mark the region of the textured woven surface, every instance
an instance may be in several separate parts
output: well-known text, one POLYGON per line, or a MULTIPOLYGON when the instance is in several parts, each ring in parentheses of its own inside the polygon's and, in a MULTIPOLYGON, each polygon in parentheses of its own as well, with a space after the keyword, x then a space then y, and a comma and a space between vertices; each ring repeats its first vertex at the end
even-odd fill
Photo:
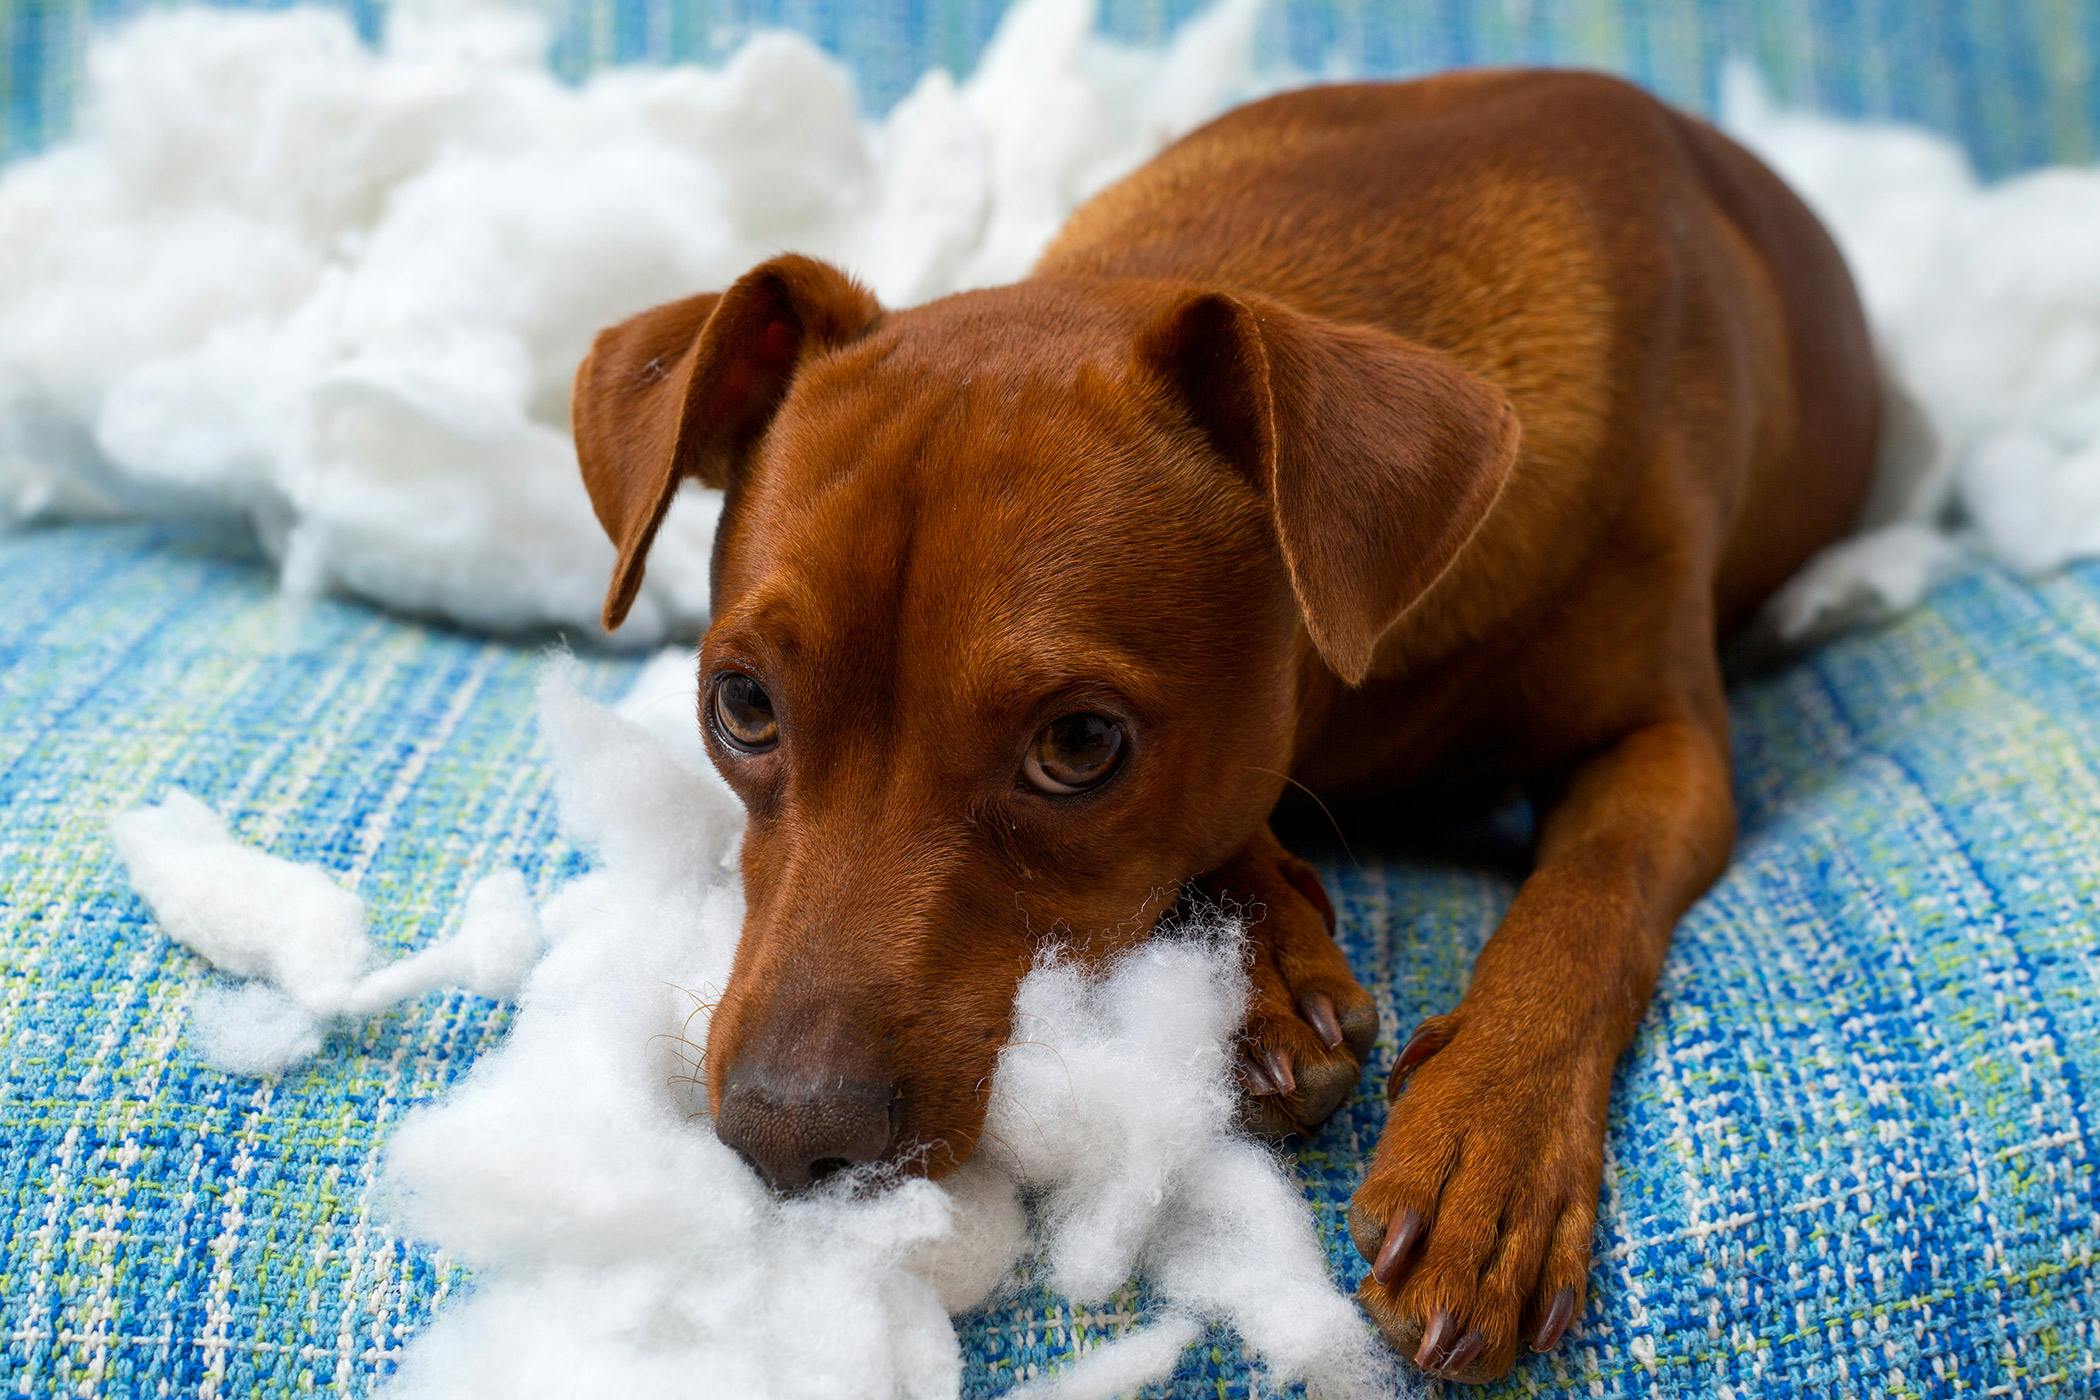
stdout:
MULTIPOLYGON (((1841 114, 1902 117, 1963 138, 1984 170, 2000 172, 2056 161, 2089 161, 2100 148, 2100 6, 2084 0, 1459 0, 1271 0, 1262 52, 1306 71, 1404 74, 1469 64, 1569 64, 1625 72, 1681 104, 1710 109, 1720 66, 1730 55, 1754 59, 1784 98, 1841 114)), ((997 23, 1003 0, 545 0, 555 23, 552 61, 571 76, 610 62, 719 57, 755 28, 786 24, 850 59, 871 106, 886 108, 930 65, 967 72, 997 23)), ((0 0, 0 155, 40 146, 63 130, 77 89, 82 51, 94 26, 167 0, 0 0)), ((1103 28, 1131 40, 1153 40, 1200 5, 1200 0, 1100 0, 1103 28)), ((369 37, 383 24, 384 0, 324 0, 348 12, 369 37)), ((284 0, 237 0, 269 7, 284 0)))
MULTIPOLYGON (((1686 922, 1615 1099, 1592 1300, 1579 1335, 1560 1355, 1520 1368, 1505 1393, 1565 1389, 1588 1395, 2100 1393, 2100 1300, 2092 1086, 2100 1079, 2100 566, 2034 586, 1976 571, 1896 627, 1847 640, 1737 691, 1741 859, 1686 922)), ((193 536, 142 527, 69 527, 0 540, 0 1387, 10 1394, 239 1395, 366 1387, 462 1275, 384 1228, 369 1189, 378 1148, 406 1108, 443 1090, 505 1026, 503 1009, 465 994, 433 995, 366 1028, 274 1085, 234 1079, 199 1066, 184 1043, 185 1005, 204 973, 149 926, 105 839, 108 814, 181 783, 229 813, 245 839, 337 870, 368 899, 384 941, 404 947, 440 931, 477 875, 512 862, 541 890, 569 871, 530 717, 535 652, 384 618, 350 605, 281 602, 265 569, 193 536)), ((1503 872, 1362 850, 1327 869, 1358 971, 1382 998, 1387 1030, 1359 1099, 1299 1165, 1339 1268, 1359 1277, 1340 1217, 1380 1118, 1376 1092, 1400 1031, 1451 1002, 1511 888, 1503 872)), ((1027 1296, 967 1324, 973 1393, 988 1395, 1143 1312, 1137 1298, 1082 1313, 1027 1296)), ((1269 1394, 1224 1340, 1191 1353, 1173 1393, 1189 1397, 1269 1394)), ((591 685, 616 691, 632 663, 592 661, 591 685)))

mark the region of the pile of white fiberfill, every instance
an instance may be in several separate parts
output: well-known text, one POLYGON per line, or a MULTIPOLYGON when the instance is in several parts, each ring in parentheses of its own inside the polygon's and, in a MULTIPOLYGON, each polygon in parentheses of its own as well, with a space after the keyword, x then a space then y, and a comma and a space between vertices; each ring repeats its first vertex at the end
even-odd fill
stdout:
POLYGON ((1752 70, 1736 65, 1724 76, 1723 125, 1776 169, 1815 209, 1838 240, 1863 296, 1889 392, 1881 471, 1858 536, 1827 551, 1771 602, 1766 623, 1780 639, 1799 642, 1910 607, 1971 548, 2030 575, 2100 553, 2100 167, 2044 169, 1986 187, 1953 142, 1911 127, 1844 122, 1776 110, 1752 70))
MULTIPOLYGON (((480 0, 401 0, 375 53, 334 12, 156 14, 114 31, 93 49, 77 140, 0 178, 0 526, 44 515, 204 510, 250 520, 295 590, 333 589, 484 628, 562 627, 592 637, 611 560, 578 481, 566 428, 569 379, 594 330, 660 300, 725 285, 752 263, 787 248, 834 258, 898 306, 1020 274, 1076 202, 1183 130, 1285 74, 1256 70, 1257 0, 1225 0, 1158 51, 1121 50, 1093 37, 1093 0, 1021 0, 966 84, 934 71, 883 120, 862 118, 846 73, 799 37, 759 35, 724 67, 609 70, 572 89, 546 75, 540 24, 480 0)), ((1777 632, 1794 640, 1908 604, 1970 544, 2031 572, 2100 547, 2100 171, 2048 171, 1984 187, 1954 143, 1917 131, 1778 113, 1740 73, 1730 80, 1725 122, 1793 181, 1832 225, 1864 287, 1889 375, 1918 406, 1896 433, 1870 536, 1831 555, 1774 606, 1777 632)), ((622 641, 685 640, 703 615, 712 505, 697 492, 671 516, 622 641)))
MULTIPOLYGON (((567 425, 570 379, 595 330, 660 301, 726 285, 754 263, 788 249, 836 259, 894 305, 1020 275, 1075 203, 1247 88, 1256 0, 1227 0, 1159 52, 1122 51, 1094 37, 1092 0, 1023 0, 965 86, 933 71, 881 122, 863 119, 847 73, 801 37, 753 37, 724 68, 619 69, 567 87, 545 70, 542 23, 483 0, 401 0, 375 53, 336 11, 154 13, 113 31, 93 47, 75 140, 0 176, 0 526, 44 516, 195 511, 246 518, 297 591, 331 589, 489 629, 559 626, 593 637, 612 558, 579 481, 567 425)), ((672 512, 622 642, 690 639, 704 615, 713 504, 692 500, 672 512)))
POLYGON ((387 1148, 384 1186, 397 1225, 471 1265, 475 1282, 410 1343, 387 1394, 422 1397, 955 1397, 963 1380, 951 1318, 1033 1278, 1079 1301, 1100 1300, 1140 1274, 1162 1304, 1155 1319, 1049 1377, 1022 1378, 1026 1394, 1106 1398, 1167 1375, 1208 1322, 1229 1323, 1278 1382, 1302 1378, 1332 1397, 1397 1393, 1366 1319, 1334 1282, 1297 1184, 1274 1156, 1234 1130, 1231 1052, 1247 996, 1237 929, 1216 925, 1153 941, 1097 974, 1047 954, 1016 997, 1017 1038, 998 1062, 984 1147, 949 1181, 852 1182, 811 1198, 781 1201, 713 1134, 694 1075, 740 928, 739 806, 706 766, 694 729, 693 660, 689 652, 647 669, 621 712, 585 700, 558 668, 543 685, 542 714, 565 826, 598 863, 533 911, 515 872, 490 877, 470 895, 458 936, 375 971, 358 901, 318 871, 241 847, 209 808, 183 795, 117 818, 116 837, 136 885, 165 931, 230 974, 254 979, 199 1006, 200 1049, 236 1069, 276 1068, 316 1049, 329 1023, 446 982, 518 996, 511 1033, 441 1103, 413 1111, 387 1148))

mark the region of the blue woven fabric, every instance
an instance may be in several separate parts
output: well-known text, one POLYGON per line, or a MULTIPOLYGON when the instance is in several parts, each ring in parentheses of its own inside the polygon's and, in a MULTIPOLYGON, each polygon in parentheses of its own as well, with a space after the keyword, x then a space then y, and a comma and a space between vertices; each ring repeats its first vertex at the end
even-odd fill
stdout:
MULTIPOLYGON (((2100 565, 2031 586, 1982 568, 1946 587, 1926 610, 1739 686, 1735 700, 1743 835, 1737 865, 1688 918, 1616 1091, 1589 1309, 1563 1352, 1525 1363, 1497 1393, 1598 1395, 2090 1394, 2100 1390, 2100 1270, 2091 1087, 2100 1077, 2100 565)), ((0 1388, 10 1395, 270 1395, 367 1388, 463 1276, 457 1266, 387 1230, 371 1191, 377 1152, 406 1109, 443 1091, 506 1029, 504 1008, 464 993, 435 994, 369 1024, 274 1084, 201 1067, 185 1044, 185 1005, 206 974, 150 926, 106 840, 107 816, 180 783, 228 813, 245 840, 337 871, 368 899, 383 943, 404 948, 445 930, 475 878, 514 863, 540 892, 572 873, 530 719, 537 650, 390 619, 349 604, 282 601, 264 567, 204 538, 153 527, 65 527, 0 540, 0 1388)), ((1339 1272, 1361 1277, 1341 1217, 1382 1115, 1377 1087, 1405 1030, 1451 1002, 1512 889, 1508 871, 1362 848, 1325 866, 1355 967, 1381 1000, 1386 1030, 1357 1100, 1297 1162, 1339 1272)), ((1135 1293, 1085 1311, 1030 1293, 965 1322, 971 1394, 989 1396, 1145 1314, 1135 1293)), ((1190 1352, 1175 1397, 1266 1395, 1227 1337, 1190 1352)), ((614 693, 633 663, 586 659, 587 684, 614 693)))
MULTIPOLYGON (((1262 35, 1261 53, 1309 73, 1409 74, 1475 64, 1556 64, 1595 67, 1630 75, 1680 104, 1710 111, 1722 62, 1734 55, 1756 61, 1782 98, 1838 114, 1903 118, 1961 138, 1985 171, 2000 173, 2052 162, 2091 160, 2100 148, 2100 5, 2078 0, 1598 0, 1271 0, 1262 35)), ((782 25, 804 32, 851 64, 870 107, 886 110, 929 66, 967 73, 997 24, 1004 0, 547 0, 554 21, 552 62, 572 78, 609 63, 719 58, 757 28, 782 25)), ((77 92, 82 54, 95 26, 170 0, 0 0, 0 156, 40 147, 64 131, 77 92)), ((1100 0, 1103 30, 1131 41, 1154 41, 1201 6, 1201 0, 1100 0)), ((321 0, 347 12, 369 38, 383 26, 385 0, 321 0)), ((287 0, 213 0, 271 9, 287 0)))

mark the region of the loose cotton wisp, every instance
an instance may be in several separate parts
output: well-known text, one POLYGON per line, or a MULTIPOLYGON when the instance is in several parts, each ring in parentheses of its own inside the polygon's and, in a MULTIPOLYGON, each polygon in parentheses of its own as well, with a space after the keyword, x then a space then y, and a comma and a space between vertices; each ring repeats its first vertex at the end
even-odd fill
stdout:
POLYGON ((198 1050, 237 1072, 271 1071, 316 1050, 332 1024, 442 983, 518 998, 512 1030, 441 1103, 413 1111, 388 1146, 383 1187, 397 1225, 471 1265, 476 1279, 408 1348, 388 1393, 410 1396, 954 1397, 963 1383, 951 1317, 1030 1277, 1078 1301, 1099 1300, 1141 1276, 1162 1304, 1158 1319, 1026 1389, 1063 1398, 1115 1394, 1166 1374, 1206 1323, 1228 1323, 1274 1376, 1338 1396, 1393 1393, 1366 1321, 1334 1281, 1296 1184, 1276 1157, 1234 1129, 1233 1047, 1247 995, 1237 926, 1197 923, 1094 970, 1047 951, 1016 997, 1016 1036, 995 1073, 984 1147, 946 1182, 858 1180, 806 1199, 778 1200, 712 1132, 694 1076, 740 929, 741 897, 733 859, 743 814, 705 764, 693 728, 693 659, 687 652, 646 668, 620 713, 584 699, 557 668, 543 687, 542 712, 565 827, 597 863, 533 910, 514 871, 488 877, 470 894, 458 935, 376 969, 359 901, 319 871, 241 847, 211 810, 183 794, 116 819, 118 848, 162 929, 244 983, 207 992, 197 1008, 198 1050))

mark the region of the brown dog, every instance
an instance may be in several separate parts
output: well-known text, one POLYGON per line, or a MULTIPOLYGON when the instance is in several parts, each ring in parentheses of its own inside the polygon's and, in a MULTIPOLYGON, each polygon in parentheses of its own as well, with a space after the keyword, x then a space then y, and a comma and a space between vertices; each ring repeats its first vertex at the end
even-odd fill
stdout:
POLYGON ((1723 136, 1613 79, 1510 71, 1298 92, 1245 107, 1195 133, 1081 209, 1027 281, 890 313, 832 266, 791 255, 604 332, 578 374, 573 417, 586 486, 620 554, 605 621, 618 624, 682 477, 726 488, 701 665, 706 743, 751 817, 742 855, 749 913, 706 1063, 720 1133, 784 1190, 842 1164, 889 1158, 938 1174, 971 1154, 1017 981, 1050 937, 1102 954, 1142 937, 1187 881, 1259 913, 1244 1081, 1270 1128, 1316 1125, 1344 1099, 1376 1034, 1376 1014, 1332 939, 1325 895, 1266 825, 1288 775, 1316 789, 1422 795, 1461 781, 1531 780, 1539 805, 1536 861, 1458 1006, 1416 1030, 1394 1062, 1391 1119, 1351 1212, 1371 1314, 1425 1368, 1469 1380, 1503 1374, 1523 1341, 1548 1349, 1582 1307, 1611 1074, 1649 999, 1675 920, 1726 864, 1734 830, 1718 637, 1853 517, 1877 440, 1876 380, 1856 294, 1829 238, 1776 178, 1723 136))

